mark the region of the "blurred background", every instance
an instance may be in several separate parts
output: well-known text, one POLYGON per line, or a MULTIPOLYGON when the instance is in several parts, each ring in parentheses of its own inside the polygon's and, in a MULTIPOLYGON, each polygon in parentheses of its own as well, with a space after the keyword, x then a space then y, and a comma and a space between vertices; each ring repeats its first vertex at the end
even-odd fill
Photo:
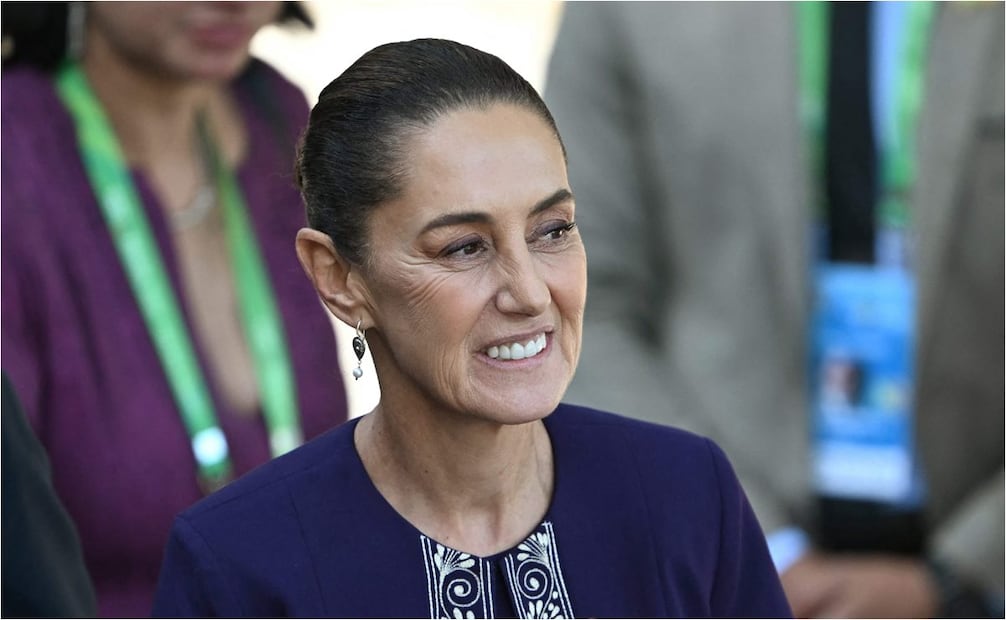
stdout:
MULTIPOLYGON (((562 132, 591 270, 583 353, 566 401, 683 428, 710 437, 726 452, 757 515, 796 617, 1003 617, 1003 376, 1004 134, 1003 129, 1003 2, 765 2, 560 2, 553 0, 322 0, 303 3, 315 28, 266 26, 256 34, 250 50, 288 79, 263 90, 303 113, 297 88, 312 107, 322 89, 365 52, 384 43, 430 37, 456 40, 497 55, 540 90, 562 132), (868 318, 895 316, 881 331, 868 318)), ((189 442, 183 441, 174 403, 143 392, 131 373, 154 372, 150 385, 161 388, 158 359, 137 366, 120 352, 122 313, 139 311, 99 288, 107 277, 80 277, 80 257, 113 256, 65 221, 36 242, 18 216, 89 214, 75 206, 92 199, 69 123, 48 79, 4 64, 4 273, 27 274, 25 291, 50 287, 27 301, 8 291, 20 280, 4 275, 4 361, 43 441, 34 452, 40 479, 60 492, 82 535, 103 614, 126 618, 148 608, 170 519, 207 490, 194 485, 189 442), (33 330, 41 322, 56 354, 36 364, 36 335, 33 330), (75 353, 106 351, 99 361, 75 353)), ((107 38, 112 33, 161 59, 170 48, 155 38, 163 13, 118 23, 124 3, 3 3, 5 16, 28 4, 61 8, 54 38, 23 37, 57 61, 82 55, 84 26, 107 38), (92 16, 104 4, 105 22, 92 16)), ((364 356, 362 379, 352 380, 354 330, 331 317, 343 377, 333 381, 330 359, 313 364, 302 418, 315 429, 371 411, 381 398, 371 357, 364 356)), ((170 138, 196 133, 170 130, 158 105, 137 105, 137 89, 107 88, 106 97, 170 138)), ((196 190, 180 209, 211 222, 199 198, 210 183, 205 154, 191 147, 180 157, 196 190)), ((302 280, 307 297, 290 296, 300 350, 314 349, 329 324, 304 322, 318 301, 302 280)), ((302 221, 298 212, 280 209, 291 221, 265 228, 294 273, 292 232, 302 221)), ((53 529, 4 482, 4 506, 18 508, 48 543, 53 529)), ((265 441, 235 434, 235 451, 248 448, 244 470, 266 459, 265 441)), ((245 194, 286 207, 300 202, 284 178, 282 187, 245 194)), ((258 170, 291 170, 289 155, 258 150, 258 170)), ((183 10, 192 4, 134 3, 133 12, 183 10)), ((34 433, 21 421, 21 437, 4 430, 5 445, 29 445, 34 433)), ((199 298, 212 306, 221 287, 208 280, 199 298)), ((154 139, 151 160, 164 165, 164 142, 154 139)), ((94 274, 121 266, 94 259, 94 274)), ((222 369, 233 369, 235 356, 220 355, 222 369)), ((205 235, 197 249, 223 247, 205 235)), ((14 49, 4 29, 4 63, 14 49)), ((234 415, 235 425, 264 427, 234 415)), ((184 223, 172 231, 200 231, 184 223)))
MULTIPOLYGON (((302 89, 312 106, 320 90, 365 52, 378 45, 393 41, 427 37, 452 39, 497 54, 532 83, 539 91, 543 90, 547 63, 562 11, 562 3, 554 0, 510 1, 487 0, 475 2, 461 0, 418 3, 411 0, 381 0, 362 2, 336 0, 305 3, 316 24, 314 31, 267 26, 257 35, 252 46, 253 54, 266 60, 302 89)), ((379 392, 371 360, 368 354, 364 360, 364 376, 358 381, 347 381, 350 416, 356 417, 370 411, 378 402, 379 392)), ((348 370, 357 364, 349 346, 339 346, 341 367, 348 370)), ((354 330, 336 321, 339 343, 350 343, 354 330)))

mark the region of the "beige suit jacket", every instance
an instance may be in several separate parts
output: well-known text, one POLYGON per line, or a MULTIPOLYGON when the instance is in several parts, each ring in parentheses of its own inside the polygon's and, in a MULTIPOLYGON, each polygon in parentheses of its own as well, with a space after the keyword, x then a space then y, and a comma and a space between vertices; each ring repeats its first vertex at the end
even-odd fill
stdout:
MULTIPOLYGON (((730 455, 766 532, 788 524, 810 526, 805 336, 810 305, 808 169, 797 99, 797 44, 792 3, 567 3, 546 82, 546 97, 567 147, 578 222, 587 247, 589 280, 583 355, 567 400, 679 426, 712 436, 730 455)), ((920 279, 917 430, 929 486, 928 516, 935 549, 965 572, 1003 589, 1004 317, 1003 4, 955 3, 939 9, 930 48, 918 142, 919 173, 911 204, 920 279)))

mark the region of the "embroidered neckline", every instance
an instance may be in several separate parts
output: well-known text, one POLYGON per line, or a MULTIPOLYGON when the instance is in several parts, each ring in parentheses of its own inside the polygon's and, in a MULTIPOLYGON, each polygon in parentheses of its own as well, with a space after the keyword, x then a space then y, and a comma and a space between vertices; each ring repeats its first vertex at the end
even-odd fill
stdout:
MULTIPOLYGON (((350 420, 349 445, 359 477, 375 506, 392 517, 398 525, 412 532, 420 541, 426 573, 431 618, 494 618, 493 599, 493 571, 500 570, 516 614, 520 618, 575 618, 560 568, 553 526, 549 518, 562 500, 563 467, 558 459, 553 458, 554 476, 553 495, 543 521, 517 546, 505 551, 482 557, 446 546, 427 536, 393 507, 378 489, 368 474, 354 442, 356 427, 362 417, 350 420)), ((551 430, 552 413, 542 420, 556 454, 559 442, 551 430)))
POLYGON ((453 549, 422 535, 420 539, 427 577, 431 618, 494 618, 493 599, 493 582, 494 558, 501 558, 503 574, 511 601, 519 618, 539 618, 562 619, 574 617, 559 561, 553 526, 550 521, 544 521, 525 540, 509 551, 485 558, 453 549))

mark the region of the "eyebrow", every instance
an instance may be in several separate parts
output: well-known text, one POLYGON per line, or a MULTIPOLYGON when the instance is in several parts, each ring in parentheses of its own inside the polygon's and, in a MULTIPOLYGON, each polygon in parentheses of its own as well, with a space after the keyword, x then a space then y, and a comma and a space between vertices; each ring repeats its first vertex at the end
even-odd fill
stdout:
MULTIPOLYGON (((455 225, 475 223, 490 223, 493 219, 488 213, 475 211, 448 213, 433 219, 422 228, 421 235, 438 228, 455 225)), ((562 188, 535 204, 529 211, 529 217, 538 214, 558 204, 572 199, 573 195, 569 189, 562 188)))

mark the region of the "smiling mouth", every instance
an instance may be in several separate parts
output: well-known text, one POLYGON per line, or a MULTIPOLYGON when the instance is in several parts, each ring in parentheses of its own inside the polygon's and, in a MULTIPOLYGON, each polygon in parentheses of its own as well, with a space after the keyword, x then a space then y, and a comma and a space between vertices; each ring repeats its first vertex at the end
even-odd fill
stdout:
POLYGON ((534 357, 546 349, 546 337, 544 332, 534 338, 525 342, 517 342, 490 347, 484 352, 487 356, 493 359, 506 360, 519 360, 534 357))

